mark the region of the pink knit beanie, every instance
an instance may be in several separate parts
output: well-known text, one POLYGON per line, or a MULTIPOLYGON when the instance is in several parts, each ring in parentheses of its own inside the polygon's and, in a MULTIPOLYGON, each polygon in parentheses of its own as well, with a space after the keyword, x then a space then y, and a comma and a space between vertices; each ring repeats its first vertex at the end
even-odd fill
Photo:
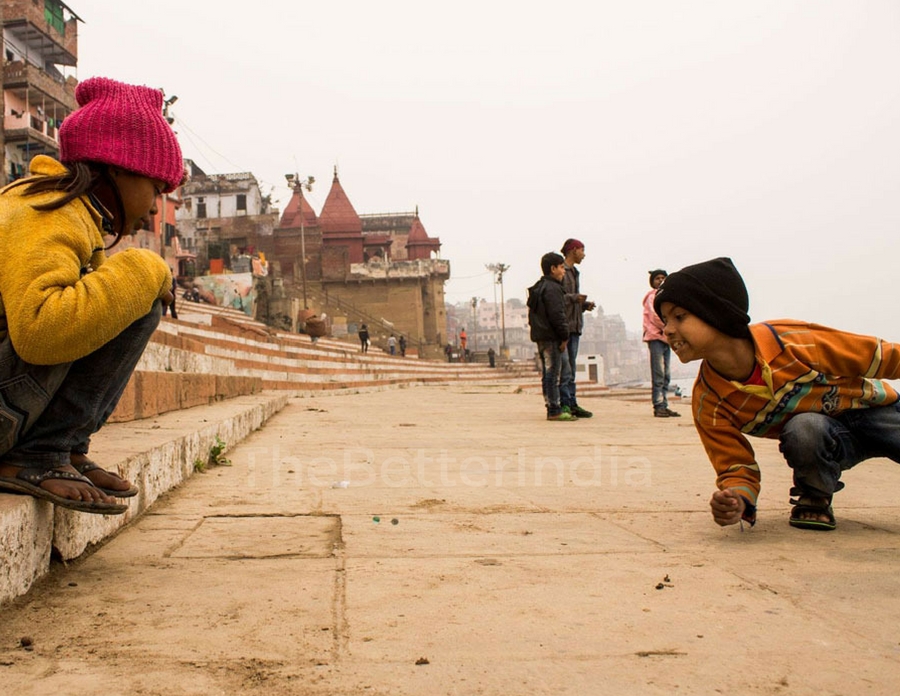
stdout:
POLYGON ((75 95, 80 108, 65 118, 59 130, 60 160, 64 163, 91 161, 113 165, 137 174, 166 182, 166 193, 174 190, 183 180, 184 166, 181 150, 175 135, 162 113, 163 95, 160 90, 142 86, 134 86, 103 77, 93 77, 78 84, 75 95))

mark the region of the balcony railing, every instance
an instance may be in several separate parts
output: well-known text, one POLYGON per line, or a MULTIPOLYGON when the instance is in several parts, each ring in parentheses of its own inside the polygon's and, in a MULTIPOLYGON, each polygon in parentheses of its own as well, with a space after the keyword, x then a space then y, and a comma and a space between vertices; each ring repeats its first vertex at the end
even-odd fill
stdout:
POLYGON ((47 98, 64 108, 66 114, 75 109, 77 105, 74 94, 77 83, 74 79, 70 78, 63 82, 56 80, 43 70, 35 66, 18 61, 5 64, 3 71, 3 83, 4 89, 28 89, 30 99, 37 102, 35 91, 44 97, 44 103, 47 98))
POLYGON ((60 2, 54 3, 53 11, 48 10, 45 2, 35 2, 31 0, 3 0, 3 25, 15 35, 20 35, 29 44, 33 43, 34 47, 42 46, 50 59, 57 63, 67 65, 75 65, 77 61, 77 19, 68 7, 71 16, 67 21, 63 21, 62 6, 66 5, 60 2), (35 37, 33 31, 27 29, 29 24, 47 37, 41 39, 35 37), (59 48, 48 50, 46 41, 48 37, 59 48))

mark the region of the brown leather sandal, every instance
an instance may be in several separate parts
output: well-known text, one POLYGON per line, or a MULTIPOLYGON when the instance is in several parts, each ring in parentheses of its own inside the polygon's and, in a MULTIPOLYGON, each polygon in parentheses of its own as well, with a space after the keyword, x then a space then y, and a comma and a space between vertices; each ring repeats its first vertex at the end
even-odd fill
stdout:
MULTIPOLYGON (((72 466, 83 476, 92 471, 101 471, 117 478, 124 480, 118 473, 109 471, 104 469, 89 459, 84 459, 81 463, 77 463, 72 462, 72 466)), ((110 488, 104 488, 92 483, 93 485, 106 494, 113 497, 126 498, 135 496, 140 490, 132 484, 128 489, 119 490, 110 488)))
POLYGON ((29 495, 36 498, 46 500, 57 506, 77 511, 98 514, 121 514, 127 511, 128 506, 123 504, 107 503, 96 501, 89 501, 70 499, 53 493, 41 487, 41 483, 48 480, 63 480, 81 482, 96 488, 90 480, 81 475, 57 469, 43 469, 32 467, 18 469, 15 477, 0 477, 0 491, 29 495))

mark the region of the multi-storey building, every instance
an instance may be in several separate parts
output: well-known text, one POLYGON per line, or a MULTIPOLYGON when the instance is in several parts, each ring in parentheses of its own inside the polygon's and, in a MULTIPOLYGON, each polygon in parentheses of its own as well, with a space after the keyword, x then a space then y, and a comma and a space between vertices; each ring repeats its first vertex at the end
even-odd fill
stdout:
MULTIPOLYGON (((178 234, 185 258, 196 257, 197 272, 207 268, 217 273, 233 266, 231 258, 251 254, 260 248, 260 237, 271 237, 278 222, 278 213, 271 208, 270 198, 262 194, 258 181, 254 175, 246 172, 208 175, 191 160, 185 160, 190 179, 179 189, 181 203, 176 214, 178 234)), ((182 267, 178 274, 188 275, 182 267)))
POLYGON ((77 81, 65 71, 77 65, 77 15, 64 3, 54 0, 1 0, 0 7, 2 14, 3 53, 3 95, 2 164, 2 184, 27 175, 29 162, 37 154, 58 155, 58 126, 67 115, 77 107, 74 94, 77 81))

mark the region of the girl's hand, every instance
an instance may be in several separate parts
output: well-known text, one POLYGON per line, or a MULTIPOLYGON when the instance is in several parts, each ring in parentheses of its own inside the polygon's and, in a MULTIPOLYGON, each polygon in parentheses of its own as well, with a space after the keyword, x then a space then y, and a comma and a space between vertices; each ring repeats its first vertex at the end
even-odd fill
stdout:
POLYGON ((710 502, 711 511, 715 522, 721 526, 726 526, 738 523, 741 519, 746 507, 744 499, 728 487, 728 489, 714 491, 710 502))
POLYGON ((163 304, 167 306, 171 306, 174 302, 175 298, 173 293, 169 290, 162 294, 160 298, 163 304))

